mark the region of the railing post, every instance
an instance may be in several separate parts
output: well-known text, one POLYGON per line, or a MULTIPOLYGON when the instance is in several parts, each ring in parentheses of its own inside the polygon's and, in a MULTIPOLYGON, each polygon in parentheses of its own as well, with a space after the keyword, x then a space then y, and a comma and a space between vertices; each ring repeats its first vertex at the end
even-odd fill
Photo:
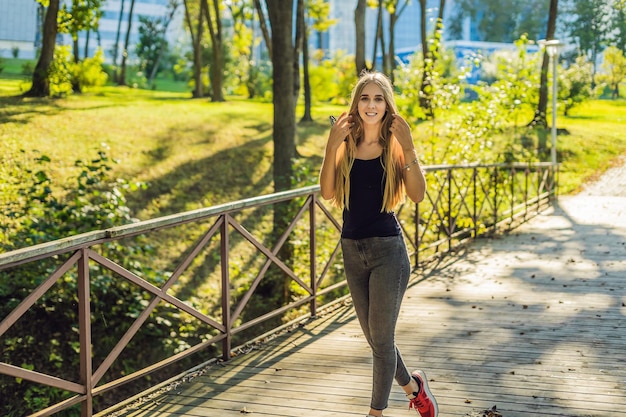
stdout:
POLYGON ((316 201, 317 197, 315 192, 312 192, 310 200, 310 217, 309 215, 310 221, 309 230, 310 236, 309 240, 310 252, 310 278, 312 294, 313 297, 310 304, 311 317, 316 317, 317 298, 316 300, 317 292, 317 283, 316 260, 316 214, 315 216, 316 201))
POLYGON ((541 211, 541 202, 539 198, 539 197, 542 193, 541 190, 541 186, 543 175, 543 171, 542 167, 538 167, 537 170, 537 212, 538 214, 540 209, 541 211))
POLYGON ((414 220, 415 224, 415 234, 414 239, 416 251, 415 249, 415 267, 419 267, 419 259, 420 243, 419 232, 420 222, 420 218, 419 203, 415 204, 415 211, 414 209, 415 216, 414 220))
POLYGON ((448 167, 447 174, 448 196, 448 210, 447 214, 448 224, 447 228, 448 246, 448 251, 452 250, 452 236, 453 232, 452 221, 452 169, 448 167))
POLYGON ((494 165, 493 180, 492 188, 494 191, 494 198, 493 203, 494 213, 494 217, 493 222, 494 220, 493 228, 494 232, 497 228, 498 220, 498 167, 494 165))
POLYGON ((510 172, 511 178, 511 185, 510 189, 511 193, 510 216, 510 223, 509 228, 511 224, 512 225, 514 219, 515 197, 515 177, 516 171, 515 166, 511 166, 510 172))
POLYGON ((477 178, 478 168, 474 166, 472 175, 473 193, 473 212, 472 216, 473 226, 473 238, 476 238, 478 234, 478 228, 477 205, 477 178))
POLYGON ((80 381, 85 389, 85 399, 81 404, 81 417, 90 417, 93 415, 92 370, 93 365, 92 360, 91 314, 90 313, 90 281, 88 248, 79 249, 81 256, 77 264, 78 270, 78 315, 80 352, 79 356, 80 366, 80 381))
POLYGON ((222 221, 220 229, 220 252, 221 256, 222 300, 222 320, 226 334, 222 342, 222 357, 224 361, 228 361, 230 358, 231 344, 231 319, 230 296, 229 258, 229 236, 228 232, 229 214, 224 214, 222 217, 222 221))

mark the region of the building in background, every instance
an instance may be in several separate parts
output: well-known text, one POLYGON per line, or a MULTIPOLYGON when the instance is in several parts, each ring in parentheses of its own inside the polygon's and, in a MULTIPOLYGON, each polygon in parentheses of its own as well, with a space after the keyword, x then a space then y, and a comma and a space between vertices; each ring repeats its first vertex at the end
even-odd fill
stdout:
MULTIPOLYGON (((354 12, 356 5, 356 1, 330 0, 331 18, 338 22, 330 28, 326 37, 328 52, 332 54, 340 50, 351 56, 355 53, 356 37, 354 26, 354 12)), ((410 1, 396 22, 395 33, 395 50, 403 50, 410 48, 421 48, 420 23, 421 5, 416 1, 410 1)), ((373 53, 378 11, 368 7, 366 11, 365 55, 367 60, 371 61, 373 53)), ((432 35, 432 28, 438 13, 439 0, 427 0, 428 35, 432 35)), ((456 6, 454 0, 448 0, 445 7, 443 20, 445 25, 456 6)), ((388 26, 388 17, 386 14, 383 19, 383 26, 385 42, 389 43, 388 26)), ((466 19, 464 27, 464 40, 470 40, 470 20, 466 19)))
MULTIPOLYGON (((34 59, 41 40, 41 29, 43 18, 43 8, 34 0, 0 0, 0 57, 12 57, 16 52, 20 58, 34 59)), ((88 55, 93 56, 97 48, 102 48, 107 62, 112 63, 115 42, 118 38, 118 63, 122 52, 126 34, 131 0, 108 0, 103 3, 103 14, 100 20, 98 30, 87 37, 85 32, 79 33, 79 56, 83 56, 86 42, 89 38, 88 55)), ((326 32, 309 36, 310 50, 322 49, 327 57, 332 56, 340 51, 351 56, 355 53, 356 37, 354 27, 354 10, 356 6, 356 0, 327 0, 330 5, 330 17, 338 22, 326 32)), ((499 44, 491 43, 477 42, 480 38, 477 22, 467 18, 463 20, 461 33, 457 39, 446 38, 448 33, 445 29, 457 11, 457 3, 453 0, 448 0, 445 7, 444 20, 444 43, 460 57, 473 51, 489 52, 499 48, 499 44)), ((396 23, 395 34, 395 50, 400 59, 405 60, 414 52, 421 50, 420 27, 420 1, 410 1, 396 23)), ((135 0, 129 45, 130 60, 134 59, 134 49, 139 39, 139 17, 167 17, 169 0, 135 0)), ((182 51, 190 49, 190 39, 184 27, 184 7, 181 0, 175 17, 168 29, 168 40, 171 47, 175 47, 182 51)), ((373 60, 374 42, 378 9, 366 8, 365 58, 369 61, 373 60)), ((432 34, 435 19, 438 14, 439 0, 427 0, 428 36, 432 34)), ((385 14, 383 21, 385 41, 389 43, 388 24, 388 15, 385 14)), ((72 44, 71 36, 59 35, 57 44, 72 44)), ((255 59, 264 56, 262 44, 255 51, 255 59)), ((256 36, 261 37, 259 29, 255 28, 256 36)), ((66 4, 70 4, 71 0, 60 0, 66 4)), ((504 49, 512 44, 501 44, 504 49)), ((381 51, 379 47, 377 55, 379 59, 381 51)))
POLYGON ((0 57, 14 57, 16 54, 18 58, 30 59, 34 59, 36 55, 36 49, 40 46, 41 40, 41 24, 43 20, 39 3, 33 0, 0 0, 0 57))
MULTIPOLYGON (((43 9, 36 0, 0 0, 0 57, 13 57, 14 52, 17 48, 19 58, 34 59, 41 41, 41 30, 43 19, 43 9)), ((88 56, 93 56, 97 48, 103 48, 107 62, 111 62, 121 16, 120 34, 118 47, 121 55, 128 25, 128 19, 131 0, 106 0, 102 8, 103 14, 99 23, 99 31, 89 34, 88 56), (124 7, 122 12, 122 3, 124 7)), ((139 17, 166 17, 168 13, 167 7, 170 0, 135 0, 129 44, 129 49, 133 50, 139 39, 139 17)), ((168 40, 176 42, 184 32, 182 24, 183 10, 181 5, 176 17, 170 26, 168 32, 168 40)), ((86 33, 79 33, 79 50, 82 57, 87 39, 86 33)), ((68 34, 58 36, 57 44, 72 44, 72 39, 68 34)), ((70 4, 71 0, 62 0, 62 4, 70 4)))
MULTIPOLYGON (((99 23, 99 30, 95 33, 91 34, 88 48, 89 56, 93 56, 96 50, 100 48, 104 51, 106 62, 112 62, 116 40, 118 41, 118 63, 124 47, 125 38, 128 28, 128 22, 131 0, 106 0, 101 8, 103 13, 99 23)), ((130 59, 134 56, 133 52, 139 40, 140 17, 155 18, 166 18, 169 13, 168 5, 170 0, 135 0, 129 40, 129 53, 130 59)), ((169 43, 177 41, 184 32, 182 25, 183 8, 181 4, 177 10, 177 14, 168 29, 168 39, 169 43)), ((84 50, 87 37, 82 32, 79 36, 79 46, 80 52, 84 50)), ((63 43, 69 45, 72 41, 69 35, 63 35, 63 43)))

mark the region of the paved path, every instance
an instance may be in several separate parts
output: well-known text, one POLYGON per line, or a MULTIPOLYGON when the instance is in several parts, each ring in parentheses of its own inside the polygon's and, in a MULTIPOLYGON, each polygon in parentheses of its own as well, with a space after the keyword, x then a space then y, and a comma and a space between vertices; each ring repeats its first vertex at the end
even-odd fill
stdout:
MULTIPOLYGON (((535 416, 602 417, 626 416, 626 167, 610 170, 601 180, 578 195, 561 197, 555 207, 504 237, 480 240, 423 271, 409 287, 399 321, 397 340, 408 365, 425 369, 440 406, 440 416, 499 416, 485 412, 493 407, 504 417, 535 416)), ((371 367, 370 354, 349 304, 329 313, 224 364, 210 366, 120 414, 131 416, 233 416, 250 413, 254 416, 318 416, 363 417, 367 412, 371 367)), ((401 390, 394 386, 386 417, 411 416, 401 390)))

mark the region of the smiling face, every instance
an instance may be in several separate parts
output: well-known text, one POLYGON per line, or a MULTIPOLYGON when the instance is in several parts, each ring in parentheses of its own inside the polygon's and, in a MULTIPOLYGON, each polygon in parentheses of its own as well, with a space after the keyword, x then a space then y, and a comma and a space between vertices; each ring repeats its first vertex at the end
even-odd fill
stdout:
POLYGON ((384 116, 387 109, 387 104, 384 97, 382 89, 374 82, 371 82, 365 85, 358 100, 358 114, 366 125, 375 125, 379 124, 384 116))

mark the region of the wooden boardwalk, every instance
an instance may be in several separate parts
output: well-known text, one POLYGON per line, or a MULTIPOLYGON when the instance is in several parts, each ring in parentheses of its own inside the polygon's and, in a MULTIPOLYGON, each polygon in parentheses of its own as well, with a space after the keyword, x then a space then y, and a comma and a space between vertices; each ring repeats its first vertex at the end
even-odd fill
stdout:
MULTIPOLYGON (((532 416, 609 417, 626 415, 626 197, 582 195, 560 198, 556 206, 505 237, 480 240, 416 275, 407 293, 398 325, 397 342, 409 367, 425 369, 442 416, 489 416, 482 412, 495 406, 503 417, 532 416)), ((371 364, 370 354, 350 305, 346 305, 276 337, 225 364, 210 365, 114 415, 135 416, 238 416, 248 413, 253 416, 318 417, 364 417, 369 407, 371 364)), ((385 417, 412 416, 401 388, 394 387, 385 417)))

